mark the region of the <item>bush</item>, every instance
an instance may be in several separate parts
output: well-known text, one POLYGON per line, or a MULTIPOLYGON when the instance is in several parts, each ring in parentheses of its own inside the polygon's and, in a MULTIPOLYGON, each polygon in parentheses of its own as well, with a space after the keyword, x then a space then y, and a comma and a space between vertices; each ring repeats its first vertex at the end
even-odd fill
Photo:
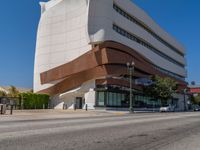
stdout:
POLYGON ((27 93, 20 93, 19 96, 19 105, 21 105, 23 99, 23 105, 24 109, 43 109, 43 105, 46 110, 48 108, 49 100, 49 95, 43 94, 27 93))

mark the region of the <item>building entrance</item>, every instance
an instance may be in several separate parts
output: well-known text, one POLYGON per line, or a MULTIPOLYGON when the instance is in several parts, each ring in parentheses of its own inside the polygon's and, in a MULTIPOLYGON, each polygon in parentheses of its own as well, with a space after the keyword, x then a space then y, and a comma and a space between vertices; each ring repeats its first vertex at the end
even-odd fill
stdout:
POLYGON ((76 97, 75 103, 76 107, 76 109, 82 109, 83 105, 83 98, 81 97, 76 97))

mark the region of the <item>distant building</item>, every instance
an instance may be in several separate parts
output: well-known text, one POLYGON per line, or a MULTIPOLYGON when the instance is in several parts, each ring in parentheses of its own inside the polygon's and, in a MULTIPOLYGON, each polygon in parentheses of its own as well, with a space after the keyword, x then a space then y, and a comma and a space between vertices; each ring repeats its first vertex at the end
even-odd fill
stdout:
POLYGON ((192 94, 200 94, 200 85, 189 85, 188 88, 189 88, 189 92, 192 94))
MULTIPOLYGON (((130 103, 129 100, 129 81, 126 63, 135 61, 135 70, 133 76, 133 81, 134 101, 133 106, 138 108, 145 107, 152 107, 157 106, 151 97, 146 96, 141 90, 141 86, 134 82, 149 84, 149 77, 152 75, 159 75, 163 77, 169 77, 177 81, 181 90, 185 89, 188 86, 184 79, 187 77, 185 53, 185 48, 150 18, 143 10, 138 7, 130 0, 49 0, 51 1, 41 3, 41 16, 38 28, 34 72, 34 92, 51 94, 52 104, 55 108, 63 108, 64 103, 69 108, 73 108, 75 103, 78 108, 83 108, 87 105, 89 109, 94 109, 100 107, 105 108, 109 107, 120 108, 128 108, 130 103)), ((174 95, 178 109, 183 109, 184 102, 184 96, 181 92, 174 95)))

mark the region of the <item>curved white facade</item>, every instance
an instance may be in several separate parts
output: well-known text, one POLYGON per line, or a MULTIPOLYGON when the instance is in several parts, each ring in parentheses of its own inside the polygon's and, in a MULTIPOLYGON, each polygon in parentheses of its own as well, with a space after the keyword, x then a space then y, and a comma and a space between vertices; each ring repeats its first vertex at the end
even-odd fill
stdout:
POLYGON ((49 2, 41 3, 42 12, 38 30, 36 51, 35 58, 34 83, 34 91, 36 92, 50 87, 58 82, 41 85, 40 73, 51 69, 71 61, 92 49, 92 44, 101 43, 105 41, 115 41, 121 43, 130 47, 152 61, 152 63, 156 66, 178 75, 184 78, 187 74, 185 69, 186 61, 184 57, 185 52, 184 47, 162 29, 142 10, 135 5, 129 0, 50 0, 49 2), (182 65, 182 67, 170 61, 144 46, 125 37, 113 30, 113 24, 114 24, 146 42, 150 44, 164 55, 182 65), (177 53, 161 42, 137 24, 136 24, 114 10, 113 5, 114 3, 127 13, 142 22, 156 34, 180 52, 177 53), (182 55, 178 54, 182 52, 182 55))
POLYGON ((91 47, 88 35, 88 0, 52 0, 46 3, 41 3, 42 8, 42 12, 40 21, 38 29, 37 40, 36 52, 35 57, 34 83, 34 90, 36 92, 49 87, 56 83, 41 85, 40 77, 40 73, 48 70, 60 65, 71 61, 81 55, 85 53, 86 51, 91 50, 91 47))

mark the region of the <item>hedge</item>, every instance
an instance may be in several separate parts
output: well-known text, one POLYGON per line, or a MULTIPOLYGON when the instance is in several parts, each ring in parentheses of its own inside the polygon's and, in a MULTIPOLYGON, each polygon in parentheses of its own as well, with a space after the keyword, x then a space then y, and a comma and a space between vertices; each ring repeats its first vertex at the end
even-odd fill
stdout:
POLYGON ((43 94, 27 93, 20 93, 19 96, 19 105, 21 105, 23 99, 23 108, 26 109, 41 109, 45 108, 46 109, 48 108, 49 100, 49 95, 43 94))

